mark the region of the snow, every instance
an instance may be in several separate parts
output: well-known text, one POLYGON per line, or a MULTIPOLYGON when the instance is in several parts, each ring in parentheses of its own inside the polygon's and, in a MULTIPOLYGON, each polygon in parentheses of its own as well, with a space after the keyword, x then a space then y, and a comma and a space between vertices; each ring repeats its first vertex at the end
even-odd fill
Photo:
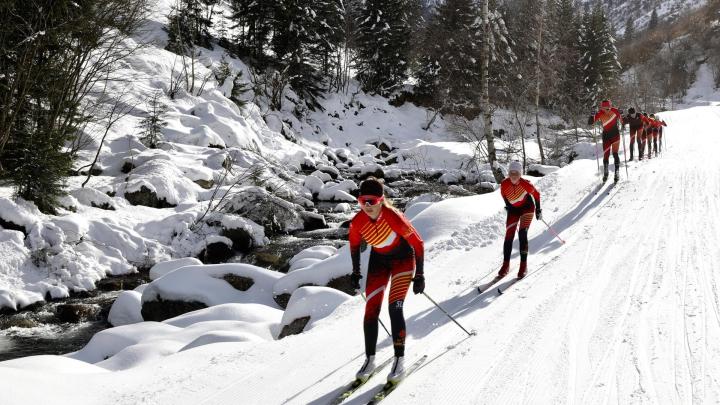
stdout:
POLYGON ((142 303, 155 300, 159 297, 165 300, 197 301, 209 306, 230 303, 258 303, 274 307, 278 307, 272 297, 273 285, 282 275, 273 271, 246 264, 220 264, 214 265, 186 266, 169 273, 151 282, 142 294, 142 303), (239 291, 221 278, 226 275, 234 275, 252 279, 255 283, 246 291, 239 291))
POLYGON ((158 279, 166 274, 182 267, 193 265, 202 265, 201 261, 195 258, 182 258, 180 259, 170 260, 162 262, 156 264, 150 269, 149 274, 151 280, 158 279))
POLYGON ((715 106, 720 106, 720 88, 715 88, 715 83, 712 70, 707 63, 704 63, 699 66, 696 75, 696 80, 687 92, 682 104, 683 107, 708 105, 715 106))
MULTIPOLYGON (((715 403, 720 399, 719 364, 713 360, 720 354, 720 324, 717 319, 720 252, 712 247, 718 242, 720 223, 709 213, 719 209, 720 172, 713 155, 719 144, 711 129, 720 125, 717 107, 702 106, 661 114, 668 124, 662 158, 629 164, 630 178, 595 195, 597 167, 593 159, 580 159, 539 179, 530 178, 543 194, 545 218, 568 243, 562 245, 535 220, 530 229, 530 275, 500 296, 494 289, 478 296, 473 285, 491 278, 499 266, 505 220, 498 192, 435 202, 413 218, 427 243, 426 292, 466 327, 478 331, 470 339, 427 300, 410 294, 404 305, 408 328, 406 356, 411 360, 424 353, 431 359, 388 398, 389 403, 662 403, 673 397, 677 403, 715 403), (692 141, 682 134, 693 133, 692 141)), ((240 397, 244 403, 325 403, 353 374, 362 361, 362 300, 358 297, 332 301, 325 287, 294 287, 290 314, 263 304, 228 304, 236 307, 216 306, 161 323, 144 322, 100 332, 84 350, 70 356, 94 363, 80 382, 72 377, 77 367, 52 367, 54 356, 0 363, 0 379, 8 383, 5 404, 25 403, 42 398, 32 388, 43 383, 43 395, 52 395, 56 403, 138 403, 150 393, 155 403, 235 403, 240 397), (284 319, 322 309, 327 300, 329 314, 302 334, 279 340, 272 339, 284 319), (294 305, 302 296, 313 305, 294 305), (264 336, 251 325, 263 324, 264 336), (265 317, 259 307, 277 314, 265 317), (124 372, 91 371, 96 367, 124 372)), ((299 269, 275 281, 275 288, 301 272, 347 272, 351 263, 345 247, 337 253, 305 269, 299 269)), ((350 400, 367 403, 369 391, 384 379, 383 371, 350 400)), ((391 353, 390 340, 381 334, 378 355, 383 358, 391 353)), ((511 271, 517 269, 517 241, 511 271)), ((183 273, 183 268, 154 282, 183 273)))
POLYGON ((145 188, 156 194, 158 199, 163 200, 170 204, 175 205, 185 202, 192 202, 197 201, 200 187, 183 175, 182 171, 178 169, 175 165, 164 159, 153 159, 143 164, 132 171, 126 182, 121 183, 116 190, 119 194, 133 193, 145 188))
POLYGON ((119 326, 142 322, 144 320, 141 314, 142 302, 141 304, 142 293, 149 284, 143 284, 131 291, 122 291, 118 296, 111 307, 108 317, 108 322, 114 326, 119 326))
POLYGON ((330 315, 340 305, 351 299, 350 296, 335 289, 324 287, 303 287, 294 291, 289 301, 287 308, 284 312, 281 324, 283 326, 290 324, 294 320, 304 317, 311 317, 303 330, 306 331, 312 329, 314 323, 330 315))
MULTIPOLYGON (((160 149, 149 150, 132 134, 140 116, 127 116, 111 131, 100 156, 101 174, 82 189, 80 176, 71 178, 68 187, 79 212, 48 217, 30 203, 9 198, 8 188, 0 188, 0 216, 22 227, 25 233, 0 228, 0 307, 19 308, 46 297, 67 297, 71 290, 89 290, 104 275, 128 273, 153 264, 152 283, 121 293, 111 310, 110 321, 117 326, 96 334, 83 349, 65 356, 35 356, 0 363, 4 404, 46 403, 69 404, 175 403, 180 404, 284 403, 326 403, 352 378, 363 357, 363 300, 322 286, 351 271, 348 248, 316 247, 302 251, 291 260, 291 271, 286 275, 244 264, 201 265, 191 257, 210 241, 230 242, 210 225, 200 223, 201 233, 192 230, 215 190, 202 189, 195 181, 213 181, 222 191, 250 168, 264 165, 262 179, 296 197, 282 206, 293 207, 310 194, 332 201, 352 201, 353 180, 333 179, 328 159, 347 159, 341 166, 359 174, 381 170, 392 179, 411 169, 448 174, 442 181, 455 182, 462 174, 493 188, 487 166, 475 173, 459 172, 473 156, 473 145, 448 140, 448 123, 440 118, 423 131, 430 118, 426 110, 410 104, 395 108, 383 98, 356 92, 355 83, 347 94, 332 94, 322 101, 325 111, 310 112, 306 123, 296 119, 289 99, 280 112, 265 115, 264 106, 251 103, 241 110, 226 98, 228 88, 210 81, 203 95, 182 92, 175 100, 166 99, 169 123, 160 149), (161 322, 142 322, 141 304, 157 297, 201 301, 210 307, 161 322), (162 209, 130 205, 121 195, 145 186, 178 207, 162 209), (304 315, 312 317, 304 333, 277 341, 281 327, 304 315), (239 291, 220 278, 226 274, 252 278, 256 283, 247 291, 239 291), (386 166, 376 158, 380 141, 393 148, 399 164, 386 166), (282 311, 272 296, 291 293, 287 309, 282 311), (228 158, 234 161, 232 177, 221 181, 228 158), (312 177, 299 174, 301 163, 318 169, 312 177), (120 171, 126 161, 136 167, 127 175, 120 171), (92 207, 108 203, 115 212, 92 207)), ((425 297, 409 294, 405 302, 408 360, 427 353, 429 360, 388 398, 388 403, 720 403, 720 321, 718 317, 719 249, 720 172, 717 161, 720 97, 712 85, 709 67, 703 64, 681 110, 660 113, 668 125, 662 158, 629 163, 629 178, 597 191, 596 144, 577 144, 575 161, 561 168, 531 165, 545 177, 527 177, 542 193, 544 219, 568 242, 562 245, 542 223, 534 220, 530 230, 529 276, 501 295, 492 289, 478 296, 474 286, 492 278, 500 265, 506 214, 498 192, 444 200, 426 194, 408 203, 407 214, 426 242, 426 293, 477 335, 469 338, 425 297)), ((148 23, 157 25, 146 34, 159 46, 141 49, 123 68, 131 77, 129 93, 142 101, 150 91, 167 89, 175 56, 161 49, 167 36, 160 28, 171 2, 165 0, 148 23)), ((210 215, 205 222, 250 230, 257 244, 266 240, 260 226, 244 217, 210 215)), ((200 77, 208 73, 225 52, 203 50, 197 66, 200 77)), ((365 403, 384 378, 384 370, 346 402, 365 403)), ((380 331, 378 357, 391 356, 393 342, 380 331)), ((256 184, 241 181, 236 191, 266 193, 256 184)), ((228 58, 234 72, 248 70, 239 60, 228 58)), ((362 275, 366 275, 368 250, 361 255, 362 275)), ((84 160, 92 159, 95 148, 79 151, 84 160)), ((515 241, 511 270, 517 270, 518 255, 515 241)), ((288 220, 285 229, 296 229, 296 218, 288 220)), ((507 114, 498 109, 496 123, 507 114)), ((380 318, 388 325, 385 307, 380 318)))

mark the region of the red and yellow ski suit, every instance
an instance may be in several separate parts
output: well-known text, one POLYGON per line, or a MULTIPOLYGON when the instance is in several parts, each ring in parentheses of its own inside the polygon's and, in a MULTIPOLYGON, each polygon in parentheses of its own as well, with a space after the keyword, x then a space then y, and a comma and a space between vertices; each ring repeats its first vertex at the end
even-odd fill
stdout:
POLYGON ((363 239, 371 247, 366 286, 366 303, 364 321, 365 344, 367 356, 375 354, 378 332, 378 320, 382 304, 383 295, 387 285, 390 280, 390 291, 388 295, 388 303, 395 356, 400 357, 404 355, 405 323, 403 312, 403 304, 415 271, 417 275, 423 275, 424 244, 418 233, 402 213, 393 208, 383 206, 379 216, 374 221, 363 211, 358 212, 350 223, 349 234, 350 249, 354 272, 360 272, 360 246, 363 239))

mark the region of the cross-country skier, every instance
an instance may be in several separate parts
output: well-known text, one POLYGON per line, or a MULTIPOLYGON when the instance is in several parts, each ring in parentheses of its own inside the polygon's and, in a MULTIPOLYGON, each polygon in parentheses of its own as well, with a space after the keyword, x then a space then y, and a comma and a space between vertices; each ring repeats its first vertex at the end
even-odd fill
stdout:
POLYGON ((589 117, 588 125, 592 125, 599 120, 603 127, 602 137, 604 154, 603 155, 603 165, 604 171, 603 178, 603 182, 607 180, 608 174, 609 157, 611 148, 614 160, 615 174, 614 180, 617 182, 619 178, 620 159, 618 154, 620 141, 620 134, 618 125, 622 124, 622 117, 620 112, 614 108, 609 100, 603 100, 601 103, 601 110, 595 114, 589 117))
POLYGON ((639 155, 641 161, 642 159, 647 145, 648 151, 647 158, 651 160, 650 145, 652 140, 651 127, 652 122, 648 116, 647 112, 643 112, 641 116, 642 122, 643 122, 642 143, 640 150, 640 154, 639 155))
MULTIPOLYGON (((653 138, 653 149, 655 152, 655 158, 658 154, 658 138, 661 138, 662 131, 662 127, 668 125, 663 121, 659 119, 661 118, 654 115, 656 114, 650 114, 651 125, 653 138)), ((662 139, 660 139, 660 143, 662 147, 662 139)))
POLYGON ((353 268, 351 279, 354 289, 359 289, 362 276, 360 270, 360 246, 363 239, 371 248, 365 292, 366 296, 366 303, 364 319, 364 331, 366 360, 356 375, 357 379, 366 381, 376 368, 375 357, 378 334, 378 321, 385 289, 390 280, 390 290, 388 296, 388 303, 395 357, 387 381, 395 384, 404 376, 405 321, 403 313, 403 303, 412 280, 414 294, 423 293, 425 284, 423 269, 424 244, 418 233, 403 214, 394 208, 384 199, 383 186, 376 178, 369 178, 361 183, 358 201, 362 209, 353 217, 349 229, 349 242, 353 268))
POLYGON ((630 156, 629 160, 633 162, 635 145, 637 142, 639 159, 642 160, 641 146, 641 142, 643 126, 642 115, 636 112, 634 107, 628 108, 628 114, 623 119, 623 131, 626 125, 629 125, 630 137, 630 156))
POLYGON ((519 224, 519 239, 521 260, 517 278, 522 278, 526 275, 527 269, 528 242, 527 233, 534 215, 538 220, 542 220, 542 212, 540 206, 540 194, 530 182, 522 178, 522 165, 517 161, 510 162, 508 177, 501 182, 501 195, 504 200, 507 212, 506 231, 503 249, 503 263, 497 277, 503 277, 508 274, 513 241, 515 233, 519 224))

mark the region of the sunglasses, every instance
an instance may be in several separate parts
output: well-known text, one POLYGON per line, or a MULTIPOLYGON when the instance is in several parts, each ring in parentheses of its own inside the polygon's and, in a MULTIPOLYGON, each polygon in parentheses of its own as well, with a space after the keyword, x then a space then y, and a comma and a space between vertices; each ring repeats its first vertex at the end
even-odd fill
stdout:
POLYGON ((380 203, 384 200, 383 196, 366 195, 362 195, 358 197, 358 201, 361 206, 374 206, 380 203))

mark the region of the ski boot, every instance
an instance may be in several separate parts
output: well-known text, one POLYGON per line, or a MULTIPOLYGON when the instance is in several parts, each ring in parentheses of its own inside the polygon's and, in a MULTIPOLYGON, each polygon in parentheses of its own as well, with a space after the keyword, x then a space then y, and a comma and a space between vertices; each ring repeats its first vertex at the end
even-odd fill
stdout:
POLYGON ((509 261, 504 261, 498 273, 497 277, 505 277, 509 272, 509 261))
POLYGON ((356 379, 360 381, 365 382, 373 373, 376 367, 375 361, 375 357, 373 354, 372 356, 368 356, 360 369, 356 374, 356 379))
POLYGON ((614 183, 617 183, 619 180, 619 170, 615 170, 614 179, 614 183))
POLYGON ((519 279, 521 279, 525 277, 527 273, 527 263, 525 262, 521 262, 517 277, 519 279))
POLYGON ((405 372, 404 361, 404 357, 395 357, 393 363, 391 370, 387 377, 387 382, 393 384, 397 384, 404 376, 405 372))

